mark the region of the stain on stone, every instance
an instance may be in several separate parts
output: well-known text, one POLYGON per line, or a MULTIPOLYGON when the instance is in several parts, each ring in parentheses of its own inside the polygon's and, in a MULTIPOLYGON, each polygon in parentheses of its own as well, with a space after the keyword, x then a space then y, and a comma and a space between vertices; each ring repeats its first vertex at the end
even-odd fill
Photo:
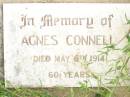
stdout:
POLYGON ((21 67, 18 65, 17 64, 14 68, 15 72, 15 76, 19 76, 19 75, 21 71, 21 67))

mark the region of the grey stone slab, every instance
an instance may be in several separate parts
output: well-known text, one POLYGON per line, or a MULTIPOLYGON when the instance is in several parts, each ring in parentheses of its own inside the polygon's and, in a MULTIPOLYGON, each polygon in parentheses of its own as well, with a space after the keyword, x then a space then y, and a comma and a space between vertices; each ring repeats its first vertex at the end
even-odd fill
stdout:
POLYGON ((2 25, 3 27, 2 23, 3 25, 2 20, 3 20, 2 17, 2 4, 0 7, 0 79, 2 79, 3 81, 4 75, 4 67, 3 56, 4 58, 3 51, 4 51, 3 48, 3 29, 2 25))

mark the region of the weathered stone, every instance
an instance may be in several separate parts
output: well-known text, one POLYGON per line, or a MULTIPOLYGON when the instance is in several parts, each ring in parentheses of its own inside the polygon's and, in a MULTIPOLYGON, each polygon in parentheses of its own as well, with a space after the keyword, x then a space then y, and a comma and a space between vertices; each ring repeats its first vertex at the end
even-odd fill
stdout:
MULTIPOLYGON (((130 0, 0 0, 0 5, 3 5, 2 4, 4 1, 4 3, 9 2, 7 3, 11 2, 10 3, 14 2, 18 2, 20 3, 25 2, 23 3, 28 2, 87 2, 85 3, 90 2, 110 2, 108 3, 113 2, 117 2, 122 3, 120 2, 124 3, 128 2, 129 4, 130 0)), ((2 43, 3 41, 2 34, 3 36, 2 31, 3 33, 2 28, 2 7, 3 6, 0 6, 0 78, 3 78, 3 63, 4 65, 3 60, 3 47, 2 43)), ((52 93, 50 94, 57 95, 59 96, 57 97, 64 97, 62 96, 67 97, 69 94, 69 88, 66 88, 62 90, 56 90, 55 88, 51 90, 48 91, 52 93)), ((125 91, 126 90, 121 88, 117 90, 117 94, 119 94, 115 97, 129 97, 130 95, 130 93, 125 92, 125 91)), ((79 94, 80 92, 79 88, 77 92, 76 91, 76 96, 78 92, 79 94)), ((79 95, 82 97, 86 97, 85 96, 81 96, 82 94, 79 95)), ((91 96, 94 97, 96 96, 91 96)))
POLYGON ((3 74, 4 70, 2 69, 4 69, 3 56, 3 34, 2 21, 2 6, 0 6, 0 79, 3 79, 4 73, 3 74))
MULTIPOLYGON (((122 4, 122 6, 118 4, 113 5, 107 4, 84 4, 80 3, 75 4, 71 3, 67 5, 62 3, 63 4, 37 4, 29 3, 27 4, 3 4, 3 13, 4 19, 3 17, 4 33, 4 44, 5 80, 10 82, 12 88, 16 86, 33 87, 52 87, 56 86, 73 87, 80 87, 79 82, 83 82, 87 79, 91 82, 91 86, 97 86, 96 81, 94 84, 93 79, 88 77, 88 74, 92 72, 97 74, 102 74, 102 79, 107 78, 109 78, 109 76, 104 75, 108 70, 110 68, 106 67, 110 64, 106 64, 106 57, 102 55, 98 55, 99 51, 104 47, 105 44, 115 43, 114 44, 118 43, 123 36, 125 36, 123 32, 128 31, 129 27, 126 25, 121 25, 126 23, 126 20, 124 18, 125 14, 121 13, 125 11, 128 16, 130 16, 129 12, 130 6, 129 4, 122 4), (85 70, 81 64, 80 60, 91 63, 91 67, 89 67, 85 70), (62 31, 57 28, 61 27, 62 31), (123 18, 123 20, 120 19, 119 16, 123 18), (50 19, 48 22, 48 17, 50 19), (93 22, 88 22, 92 20, 93 22), (92 12, 89 10, 92 9, 92 12), (66 28, 69 27, 69 30, 66 28), (120 27, 120 29, 117 28, 120 27), (92 33, 92 35, 89 34, 92 33), (45 36, 48 35, 48 37, 45 36)), ((121 54, 114 53, 107 57, 108 60, 112 60, 116 58, 119 58, 121 54)), ((122 47, 126 42, 122 40, 122 45, 119 45, 122 47)), ((106 83, 106 80, 102 80, 103 83, 106 83)), ((6 84, 7 87, 11 87, 10 86, 6 84)))

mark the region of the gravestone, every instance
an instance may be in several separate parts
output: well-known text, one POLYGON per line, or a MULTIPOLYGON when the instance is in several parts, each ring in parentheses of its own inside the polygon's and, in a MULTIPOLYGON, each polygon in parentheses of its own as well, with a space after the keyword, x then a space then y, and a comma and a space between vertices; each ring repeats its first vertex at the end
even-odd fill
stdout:
MULTIPOLYGON (((5 80, 9 83, 5 83, 7 87, 23 86, 28 87, 52 87, 56 86, 73 87, 78 87, 81 85, 78 83, 90 80, 91 82, 91 86, 97 86, 97 82, 88 75, 92 72, 104 76, 104 74, 107 70, 107 60, 110 59, 116 58, 121 55, 118 53, 112 55, 108 57, 104 54, 100 54, 99 51, 105 46, 113 43, 117 43, 126 33, 130 27, 126 23, 126 14, 129 19, 130 17, 130 12, 129 14, 130 4, 81 4, 83 3, 75 4, 67 4, 63 3, 59 4, 35 4, 37 3, 31 4, 26 3, 24 4, 3 4, 4 28, 4 50, 5 76, 5 80)), ((125 42, 124 42, 119 46, 123 46, 125 42)))

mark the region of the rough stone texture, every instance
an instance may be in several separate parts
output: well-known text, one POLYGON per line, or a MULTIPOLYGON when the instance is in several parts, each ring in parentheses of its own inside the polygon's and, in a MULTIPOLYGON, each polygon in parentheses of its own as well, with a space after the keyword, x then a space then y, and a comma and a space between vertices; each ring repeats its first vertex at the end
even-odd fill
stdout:
POLYGON ((3 73, 4 69, 3 71, 4 68, 3 63, 4 65, 3 60, 3 36, 2 38, 3 34, 2 23, 2 6, 0 6, 0 79, 3 79, 4 71, 3 73))

